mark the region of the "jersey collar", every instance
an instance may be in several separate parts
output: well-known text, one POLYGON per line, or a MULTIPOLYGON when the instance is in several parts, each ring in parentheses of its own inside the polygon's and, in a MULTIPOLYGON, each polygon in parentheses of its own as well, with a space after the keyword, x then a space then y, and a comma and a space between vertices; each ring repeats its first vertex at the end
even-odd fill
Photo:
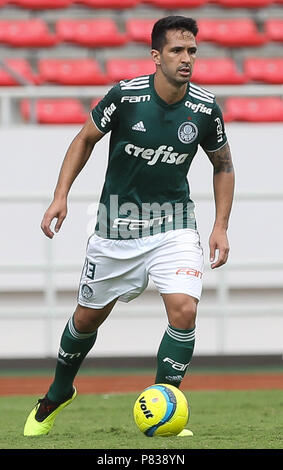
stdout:
POLYGON ((154 99, 157 103, 165 108, 170 109, 172 109, 179 106, 181 103, 187 99, 187 94, 189 86, 189 82, 188 81, 187 90, 183 98, 180 100, 172 104, 169 104, 164 101, 158 94, 155 89, 154 82, 154 78, 155 74, 151 74, 150 77, 149 81, 152 94, 152 95, 154 99))

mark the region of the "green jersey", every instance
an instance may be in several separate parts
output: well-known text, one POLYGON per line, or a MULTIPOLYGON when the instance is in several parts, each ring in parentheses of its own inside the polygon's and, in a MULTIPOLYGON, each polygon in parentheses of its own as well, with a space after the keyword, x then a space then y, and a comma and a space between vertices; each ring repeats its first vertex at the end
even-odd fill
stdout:
POLYGON ((187 175, 191 164, 200 144, 204 150, 213 151, 225 145, 227 140, 221 111, 212 93, 192 83, 188 83, 187 90, 183 99, 173 104, 167 104, 155 91, 153 74, 122 81, 115 85, 91 112, 92 119, 97 128, 105 134, 111 131, 108 164, 98 212, 95 233, 104 238, 134 238, 180 228, 196 228, 193 202, 190 196, 190 191, 187 175))

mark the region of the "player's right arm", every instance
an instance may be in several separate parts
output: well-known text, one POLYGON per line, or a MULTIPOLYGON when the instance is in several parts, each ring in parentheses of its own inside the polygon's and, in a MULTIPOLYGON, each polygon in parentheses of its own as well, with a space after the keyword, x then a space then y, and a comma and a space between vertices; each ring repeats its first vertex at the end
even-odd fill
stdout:
POLYGON ((67 151, 61 167, 56 187, 54 193, 53 201, 46 211, 41 224, 41 228, 46 236, 51 239, 53 238, 54 234, 50 227, 53 220, 57 218, 57 220, 54 230, 58 233, 67 214, 67 198, 71 187, 76 178, 85 165, 89 158, 95 145, 104 135, 95 125, 91 117, 89 117, 82 129, 79 132, 71 143, 67 151))

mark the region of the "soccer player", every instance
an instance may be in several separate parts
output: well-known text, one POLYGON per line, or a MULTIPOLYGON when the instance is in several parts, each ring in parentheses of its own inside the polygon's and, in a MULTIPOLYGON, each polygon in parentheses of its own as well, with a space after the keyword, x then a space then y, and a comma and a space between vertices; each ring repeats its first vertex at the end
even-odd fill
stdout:
POLYGON ((152 33, 152 58, 156 66, 156 73, 117 83, 91 112, 84 126, 69 146, 61 168, 52 203, 44 214, 41 227, 45 235, 52 240, 51 222, 56 219, 55 232, 59 231, 67 213, 67 197, 73 182, 87 162, 96 143, 111 130, 108 166, 100 201, 94 233, 89 239, 78 294, 78 305, 62 333, 54 379, 44 398, 40 399, 26 421, 24 432, 25 436, 48 434, 58 413, 76 397, 76 391, 73 382, 84 359, 95 343, 99 327, 107 318, 118 299, 127 302, 138 296, 146 287, 150 276, 162 297, 168 318, 168 325, 163 335, 157 355, 156 383, 167 383, 179 387, 192 357, 195 343, 195 326, 198 302, 201 296, 203 271, 203 255, 187 178, 187 174, 199 145, 204 149, 214 169, 213 178, 215 205, 215 220, 209 240, 211 269, 215 269, 226 263, 229 251, 227 231, 234 193, 234 170, 221 112, 213 93, 190 82, 197 53, 196 39, 198 28, 195 19, 178 16, 170 16, 156 21, 152 33))

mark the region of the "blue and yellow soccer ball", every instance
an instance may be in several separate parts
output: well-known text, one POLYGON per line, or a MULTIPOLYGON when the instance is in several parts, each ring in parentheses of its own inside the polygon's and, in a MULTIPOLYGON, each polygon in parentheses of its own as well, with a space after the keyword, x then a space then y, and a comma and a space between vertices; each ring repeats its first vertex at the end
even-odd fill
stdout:
POLYGON ((185 427, 189 419, 189 408, 187 400, 185 396, 177 387, 167 384, 155 384, 146 388, 138 397, 134 405, 133 411, 135 423, 142 433, 149 437, 158 436, 173 436, 179 434, 185 427))

